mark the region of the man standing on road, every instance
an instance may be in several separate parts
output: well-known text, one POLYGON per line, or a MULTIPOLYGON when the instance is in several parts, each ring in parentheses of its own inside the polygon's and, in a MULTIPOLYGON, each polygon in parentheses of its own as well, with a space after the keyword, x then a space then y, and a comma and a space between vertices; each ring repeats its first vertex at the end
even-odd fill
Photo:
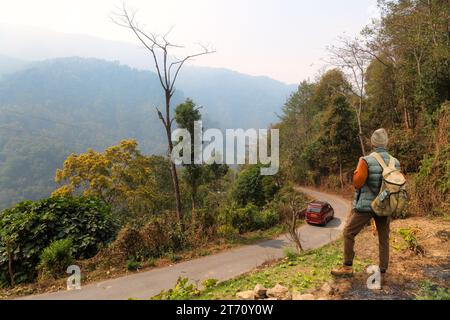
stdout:
MULTIPOLYGON (((389 261, 389 229, 390 217, 385 217, 377 216, 372 209, 371 204, 378 194, 382 183, 382 173, 383 169, 374 156, 370 155, 359 159, 359 162, 353 176, 353 185, 355 188, 355 194, 352 206, 352 211, 347 224, 344 230, 344 264, 339 268, 331 271, 332 275, 337 276, 353 276, 353 260, 355 255, 354 250, 355 238, 358 234, 368 223, 373 218, 377 227, 379 243, 379 265, 381 273, 385 273, 388 267, 389 261)), ((385 163, 389 163, 391 157, 386 150, 388 142, 388 136, 385 129, 378 129, 373 134, 370 141, 375 152, 379 154, 385 163)), ((395 159, 395 167, 400 170, 400 165, 399 161, 395 159)))

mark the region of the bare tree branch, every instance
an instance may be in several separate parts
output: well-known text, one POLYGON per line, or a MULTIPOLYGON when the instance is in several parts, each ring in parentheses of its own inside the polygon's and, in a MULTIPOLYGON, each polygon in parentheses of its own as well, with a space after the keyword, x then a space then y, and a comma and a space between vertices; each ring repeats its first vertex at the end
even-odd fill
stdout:
POLYGON ((338 38, 338 45, 332 46, 327 48, 329 53, 328 62, 332 65, 341 69, 346 74, 352 85, 350 89, 353 94, 358 98, 358 105, 354 106, 357 118, 358 128, 362 154, 365 155, 365 147, 364 145, 361 115, 364 103, 365 97, 366 71, 373 58, 367 51, 369 50, 363 46, 361 40, 357 38, 354 39, 343 37, 338 38))

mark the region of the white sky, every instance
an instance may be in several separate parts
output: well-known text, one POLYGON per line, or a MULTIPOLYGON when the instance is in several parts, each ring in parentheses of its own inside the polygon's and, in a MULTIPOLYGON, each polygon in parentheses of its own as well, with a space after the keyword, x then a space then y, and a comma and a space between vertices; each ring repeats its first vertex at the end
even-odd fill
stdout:
MULTIPOLYGON (((128 7, 138 9, 138 20, 145 24, 148 30, 164 33, 173 25, 172 42, 188 45, 194 45, 199 42, 210 43, 218 52, 214 54, 202 57, 193 63, 200 65, 226 68, 253 75, 265 75, 289 83, 297 83, 302 80, 315 75, 322 65, 320 58, 325 57, 325 47, 343 33, 356 34, 376 15, 376 0, 185 0, 126 0, 128 7)), ((0 23, 12 25, 39 27, 59 32, 91 35, 107 39, 137 43, 128 30, 122 29, 110 21, 111 12, 123 2, 119 0, 0 0, 0 23)))

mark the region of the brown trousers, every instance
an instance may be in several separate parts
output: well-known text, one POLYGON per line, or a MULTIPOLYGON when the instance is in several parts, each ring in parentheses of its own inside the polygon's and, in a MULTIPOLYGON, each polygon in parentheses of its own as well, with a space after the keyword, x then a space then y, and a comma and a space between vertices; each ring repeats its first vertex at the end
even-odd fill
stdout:
POLYGON ((389 231, 390 217, 380 217, 371 213, 363 213, 353 210, 350 216, 344 231, 344 264, 350 266, 352 265, 355 254, 354 250, 355 238, 364 227, 369 223, 372 218, 374 218, 378 233, 379 247, 379 266, 381 270, 387 270, 389 262, 389 231))

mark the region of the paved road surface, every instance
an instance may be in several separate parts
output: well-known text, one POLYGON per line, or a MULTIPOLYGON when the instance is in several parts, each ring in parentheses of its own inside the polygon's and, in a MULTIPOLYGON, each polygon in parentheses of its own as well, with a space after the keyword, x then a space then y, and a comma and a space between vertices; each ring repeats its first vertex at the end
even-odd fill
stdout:
MULTIPOLYGON (((172 266, 165 267, 108 280, 83 286, 81 290, 71 291, 62 291, 24 297, 21 299, 53 299, 57 300, 66 299, 98 299, 115 300, 132 298, 147 299, 164 289, 166 290, 174 286, 179 276, 186 277, 194 281, 202 281, 209 278, 214 278, 220 280, 226 280, 247 272, 271 259, 283 257, 283 248, 290 245, 285 236, 281 236, 275 239, 262 242, 257 244, 238 247, 227 251, 189 261, 179 263, 172 266)), ((306 225, 300 227, 302 244, 305 249, 318 248, 338 238, 344 226, 345 219, 350 210, 350 202, 340 197, 300 187, 298 189, 316 199, 328 201, 333 207, 335 211, 335 219, 325 227, 318 227, 306 225)))

